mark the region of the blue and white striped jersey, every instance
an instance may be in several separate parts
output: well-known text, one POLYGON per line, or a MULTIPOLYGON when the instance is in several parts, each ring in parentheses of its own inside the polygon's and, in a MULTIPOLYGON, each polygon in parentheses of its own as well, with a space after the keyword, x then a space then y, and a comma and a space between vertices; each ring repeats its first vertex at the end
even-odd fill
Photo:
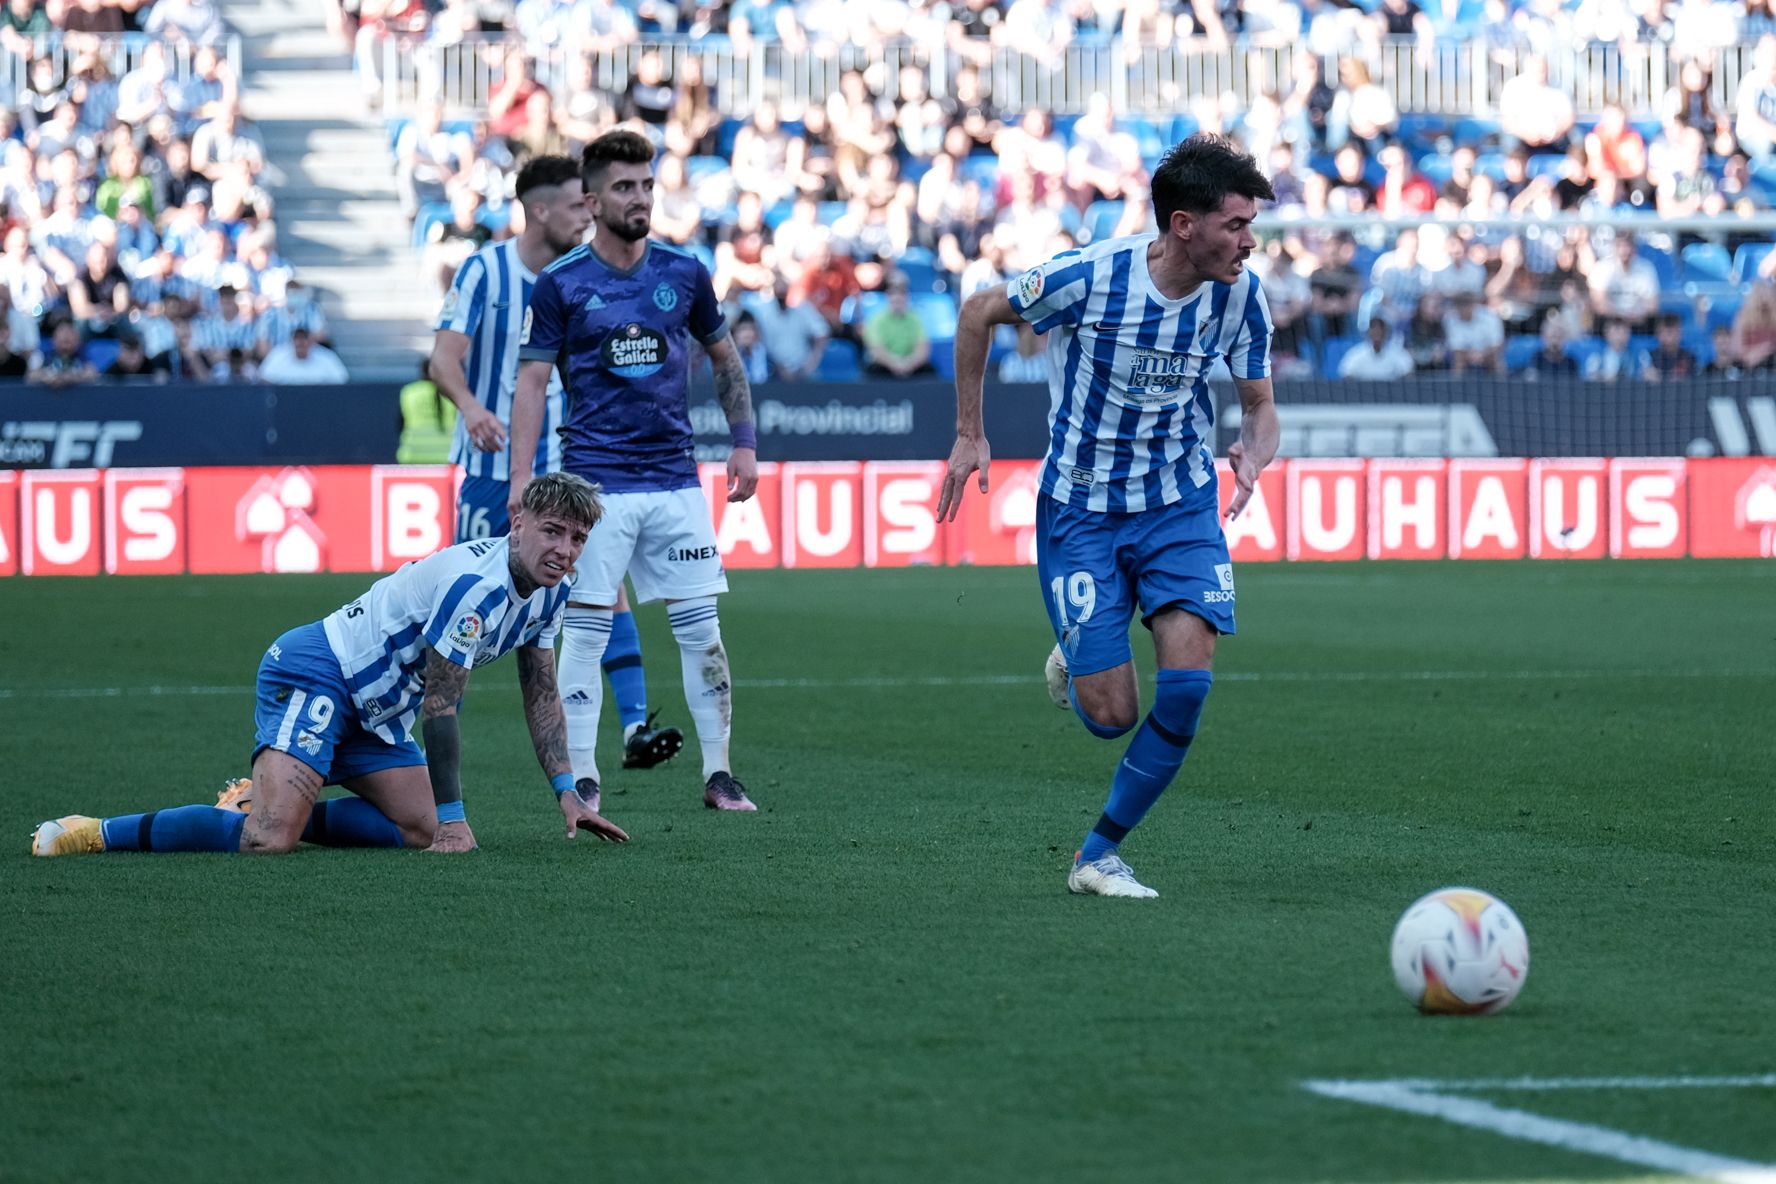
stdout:
POLYGON ((539 588, 528 598, 520 598, 510 576, 508 535, 454 545, 407 565, 373 584, 363 595, 326 617, 322 623, 331 649, 338 660, 363 728, 395 744, 408 737, 424 697, 423 675, 430 651, 470 670, 497 659, 522 644, 553 650, 570 591, 566 581, 554 588, 539 588))
MULTIPOLYGON (((519 344, 536 276, 525 268, 519 256, 516 237, 480 248, 459 267, 442 307, 436 327, 462 333, 471 339, 464 366, 468 385, 478 399, 510 431, 519 360, 519 344)), ((564 420, 565 395, 559 374, 552 374, 547 392, 543 423, 537 446, 533 477, 561 469, 562 443, 558 431, 564 420)), ((483 452, 472 445, 464 422, 459 416, 450 454, 451 462, 462 467, 466 476, 510 482, 510 451, 483 452)))
POLYGON ((1216 495, 1213 441, 1214 404, 1208 382, 1210 368, 1221 357, 1236 378, 1269 377, 1272 322, 1259 282, 1248 269, 1233 285, 1209 281, 1174 301, 1154 287, 1146 255, 1156 236, 1152 233, 1108 239, 1061 255, 1014 278, 1007 287, 1012 307, 1040 333, 1047 333, 1050 364, 1050 444, 1040 481, 1043 492, 1065 504, 1096 511, 1133 512, 1185 501, 1193 507, 1214 506, 1216 495))

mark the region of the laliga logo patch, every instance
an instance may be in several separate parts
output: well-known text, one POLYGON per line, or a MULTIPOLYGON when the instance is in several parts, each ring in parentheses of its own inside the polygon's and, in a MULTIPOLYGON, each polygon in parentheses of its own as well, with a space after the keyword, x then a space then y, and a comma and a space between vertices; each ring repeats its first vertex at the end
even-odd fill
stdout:
POLYGON ((483 621, 477 613, 467 611, 452 626, 447 638, 454 647, 465 650, 472 649, 477 643, 483 628, 483 621))
POLYGON ((460 291, 453 287, 445 297, 442 310, 441 319, 448 320, 453 316, 459 302, 460 291))
POLYGON ((670 311, 677 306, 679 298, 678 293, 667 283, 662 282, 654 290, 652 296, 654 305, 662 311, 670 311))
POLYGON ((1043 272, 1038 268, 1033 268, 1012 281, 1012 295, 1027 305, 1034 303, 1042 294, 1045 282, 1043 272))
POLYGON ((528 345, 530 342, 533 323, 533 309, 527 306, 523 319, 520 338, 520 345, 528 345))
POLYGON ((1234 586, 1232 563, 1214 564, 1214 570, 1220 586, 1223 590, 1232 590, 1234 586))

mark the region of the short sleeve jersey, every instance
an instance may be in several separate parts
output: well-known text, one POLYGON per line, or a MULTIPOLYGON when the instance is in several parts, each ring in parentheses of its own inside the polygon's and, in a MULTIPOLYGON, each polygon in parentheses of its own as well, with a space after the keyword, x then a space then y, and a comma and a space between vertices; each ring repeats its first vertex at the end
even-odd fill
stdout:
POLYGON ((321 623, 343 674, 362 727, 395 744, 407 739, 424 695, 424 672, 430 652, 469 669, 491 662, 523 644, 553 650, 570 592, 566 581, 552 589, 539 587, 528 597, 520 597, 510 577, 508 536, 454 545, 407 565, 373 584, 367 592, 325 618, 321 623))
MULTIPOLYGON (((461 264, 443 302, 436 328, 461 333, 470 339, 463 365, 468 386, 478 401, 510 431, 519 359, 519 342, 525 311, 536 277, 523 265, 515 238, 481 248, 461 264)), ((451 445, 450 462, 462 467, 466 476, 510 482, 510 449, 489 452, 476 448, 469 439, 466 421, 459 417, 451 445)), ((544 418, 531 475, 542 475, 562 468, 562 444, 557 430, 563 421, 565 398, 559 375, 552 375, 547 389, 544 418)))
POLYGON ((1219 358, 1238 379, 1269 377, 1272 322, 1258 278, 1248 269, 1232 285, 1209 281, 1173 300, 1156 288, 1148 270, 1147 253, 1155 234, 1117 237, 1061 254, 1011 280, 1007 290, 1012 307, 1040 333, 1048 333, 1051 439, 1040 479, 1043 492, 1064 504, 1096 511, 1133 512, 1182 502, 1195 509, 1216 504, 1212 431, 1215 409, 1207 377, 1219 358))
POLYGON ((563 378, 568 398, 563 467, 614 492, 683 489, 697 486, 688 393, 692 341, 708 346, 729 332, 707 269, 695 256, 667 244, 650 241, 640 261, 628 271, 608 264, 588 246, 579 247, 546 268, 538 278, 525 319, 520 356, 525 361, 553 361, 563 378))

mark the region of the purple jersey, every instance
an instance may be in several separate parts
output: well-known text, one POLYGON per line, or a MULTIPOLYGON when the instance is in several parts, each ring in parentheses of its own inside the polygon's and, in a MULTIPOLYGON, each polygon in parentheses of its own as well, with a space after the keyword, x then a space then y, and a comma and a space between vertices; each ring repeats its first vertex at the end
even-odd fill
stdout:
POLYGON ((692 338, 706 346, 726 336, 727 327, 706 268, 696 257, 676 247, 650 240, 636 267, 624 271, 605 262, 588 245, 576 248, 543 270, 531 294, 521 337, 520 360, 555 362, 568 395, 562 468, 617 492, 682 489, 698 486, 687 391, 692 338))

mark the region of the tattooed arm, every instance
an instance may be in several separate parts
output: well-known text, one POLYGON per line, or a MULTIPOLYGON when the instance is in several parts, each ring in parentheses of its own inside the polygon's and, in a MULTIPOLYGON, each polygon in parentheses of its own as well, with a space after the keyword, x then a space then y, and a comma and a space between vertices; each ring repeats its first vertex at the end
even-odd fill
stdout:
POLYGON ((740 502, 752 497, 757 487, 756 428, 754 424, 750 387, 742 360, 731 338, 724 336, 706 346, 713 368, 717 399, 730 425, 734 443, 727 465, 728 502, 740 502))
MULTIPOLYGON (((516 651, 525 716, 535 752, 545 774, 552 782, 560 776, 573 777, 568 751, 564 711, 559 697, 553 650, 538 646, 521 646, 516 651)), ((587 829, 605 841, 627 842, 627 834, 592 810, 575 790, 557 793, 557 801, 564 819, 567 837, 574 837, 578 829, 587 829)))
MULTIPOLYGON (((425 692, 421 709, 421 732, 425 742, 427 766, 435 802, 441 813, 454 804, 460 815, 460 741, 457 710, 471 672, 434 651, 428 655, 425 677, 425 692)), ((430 851, 446 853, 458 853, 475 849, 476 842, 467 822, 460 817, 439 822, 430 851)))

